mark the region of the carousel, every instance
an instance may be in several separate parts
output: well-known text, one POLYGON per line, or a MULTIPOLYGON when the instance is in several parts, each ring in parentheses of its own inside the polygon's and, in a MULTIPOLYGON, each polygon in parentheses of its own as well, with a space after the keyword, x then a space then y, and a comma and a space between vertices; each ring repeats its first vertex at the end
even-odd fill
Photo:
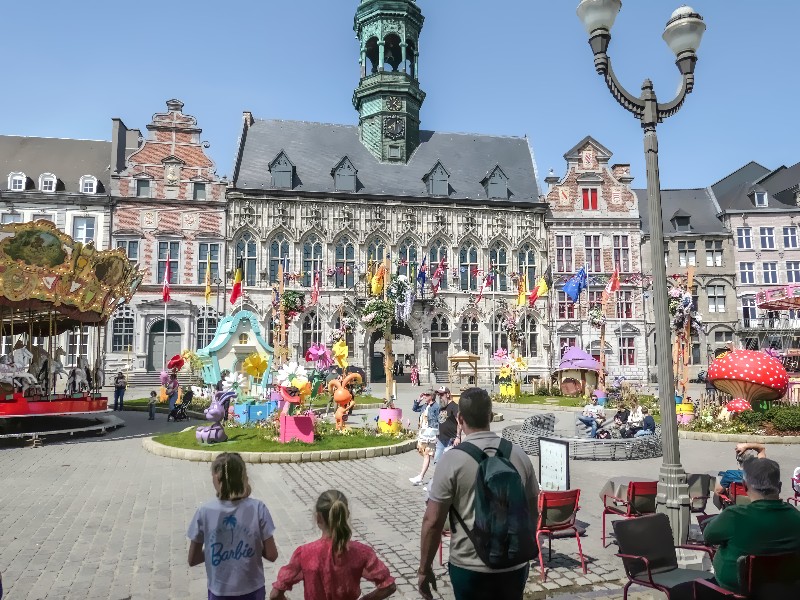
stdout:
POLYGON ((769 289, 758 292, 756 296, 756 303, 759 310, 781 315, 773 321, 780 336, 780 349, 769 349, 776 359, 781 361, 788 373, 789 379, 785 397, 786 402, 793 405, 800 405, 800 349, 792 347, 797 327, 796 316, 800 310, 800 285, 788 285, 769 289))
POLYGON ((0 438, 35 438, 45 435, 103 431, 124 424, 120 419, 107 413, 108 401, 100 394, 103 378, 100 342, 102 335, 94 335, 96 364, 91 365, 85 356, 78 356, 73 367, 65 368, 60 360, 66 351, 57 344, 61 333, 79 330, 79 348, 84 347, 83 334, 85 326, 102 328, 117 308, 131 299, 142 279, 142 275, 121 249, 99 251, 91 244, 81 244, 59 230, 49 221, 0 225, 0 334, 12 340, 10 353, 0 358, 0 438))

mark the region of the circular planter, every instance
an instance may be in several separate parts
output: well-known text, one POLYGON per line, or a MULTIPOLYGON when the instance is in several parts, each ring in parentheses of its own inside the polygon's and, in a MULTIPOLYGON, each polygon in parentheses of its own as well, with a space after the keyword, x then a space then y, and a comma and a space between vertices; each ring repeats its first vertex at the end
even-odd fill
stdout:
MULTIPOLYGON (((417 441, 412 439, 394 445, 366 448, 321 451, 285 452, 239 452, 246 463, 281 463, 320 462, 346 460, 352 460, 400 454, 416 449, 417 441)), ((197 462, 211 462, 224 451, 183 449, 164 445, 154 441, 152 437, 142 439, 142 445, 145 450, 155 455, 197 462)))

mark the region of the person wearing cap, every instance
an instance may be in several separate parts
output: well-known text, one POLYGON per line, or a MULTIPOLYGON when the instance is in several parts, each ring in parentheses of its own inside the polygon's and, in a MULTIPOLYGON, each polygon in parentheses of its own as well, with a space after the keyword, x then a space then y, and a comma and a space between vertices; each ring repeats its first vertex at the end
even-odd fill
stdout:
POLYGON ((751 503, 747 505, 736 505, 727 508, 709 522, 703 532, 705 543, 720 546, 713 559, 716 583, 727 590, 737 593, 743 593, 739 588, 737 561, 740 557, 750 555, 761 555, 800 552, 800 511, 780 499, 781 485, 780 467, 775 461, 765 458, 755 460, 746 460, 742 465, 745 486, 751 503))
POLYGON ((441 457, 445 450, 460 443, 461 434, 461 430, 457 420, 459 410, 457 404, 453 402, 451 392, 448 387, 442 386, 437 391, 437 395, 439 399, 439 412, 438 416, 439 430, 435 454, 432 462, 436 464, 441 457))
POLYGON ((715 488, 715 493, 718 495, 726 492, 732 483, 741 483, 743 480, 743 474, 742 465, 748 460, 755 458, 766 458, 766 450, 764 444, 754 443, 738 443, 735 448, 736 460, 739 468, 719 472, 718 478, 715 488))

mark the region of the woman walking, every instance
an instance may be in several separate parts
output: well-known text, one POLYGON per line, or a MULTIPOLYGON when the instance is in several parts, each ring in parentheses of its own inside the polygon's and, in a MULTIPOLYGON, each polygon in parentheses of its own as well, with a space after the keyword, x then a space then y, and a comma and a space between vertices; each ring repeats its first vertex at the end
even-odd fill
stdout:
POLYGON ((409 479, 413 485, 421 485, 428 469, 433 456, 435 455, 437 439, 439 431, 438 426, 439 406, 433 391, 422 393, 412 406, 413 412, 420 412, 417 448, 423 459, 422 468, 420 474, 409 479))

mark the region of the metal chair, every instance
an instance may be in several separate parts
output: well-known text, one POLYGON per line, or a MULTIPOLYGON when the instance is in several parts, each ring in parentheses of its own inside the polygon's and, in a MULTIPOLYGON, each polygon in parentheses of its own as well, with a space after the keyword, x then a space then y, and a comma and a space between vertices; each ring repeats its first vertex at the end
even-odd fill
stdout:
POLYGON ((797 507, 800 500, 800 491, 797 490, 800 489, 800 476, 792 477, 792 488, 795 496, 787 498, 787 503, 793 503, 797 507))
POLYGON ((690 498, 690 513, 698 515, 698 523, 701 516, 707 516, 706 508, 711 495, 711 477, 707 474, 690 474, 687 476, 690 498))
POLYGON ((604 494, 603 500, 604 507, 602 515, 602 543, 604 548, 608 546, 606 542, 606 515, 622 516, 626 519, 631 519, 655 513, 657 486, 657 482, 640 482, 630 481, 628 487, 627 500, 612 495, 604 494))
POLYGON ((679 548, 709 552, 708 547, 689 545, 674 546, 672 532, 668 517, 661 513, 634 519, 617 520, 612 523, 620 551, 616 556, 621 557, 628 580, 623 589, 623 600, 627 600, 630 586, 635 584, 664 592, 670 599, 673 588, 693 581, 699 578, 707 579, 712 577, 711 573, 690 569, 679 569, 675 549, 679 548))
POLYGON ((440 566, 443 566, 443 543, 445 538, 451 538, 451 530, 445 529, 442 533, 440 542, 439 547, 439 558, 440 566))
POLYGON ((575 525, 576 521, 576 515, 579 509, 580 489, 564 491, 540 491, 538 501, 538 510, 539 514, 536 527, 536 539, 539 552, 539 557, 542 582, 546 581, 546 573, 543 561, 543 554, 540 539, 541 535, 548 535, 548 560, 552 560, 552 542, 553 534, 560 531, 573 530, 576 538, 583 573, 587 574, 587 570, 581 544, 580 533, 575 525))
POLYGON ((726 493, 724 492, 719 495, 723 508, 736 505, 745 505, 750 504, 751 501, 748 495, 744 484, 739 482, 732 482, 726 493))
POLYGON ((743 600, 771 600, 800 598, 800 552, 771 555, 751 555, 740 557, 737 562, 739 585, 742 593, 733 592, 707 581, 695 581, 694 586, 694 600, 720 600, 724 599, 743 600))

